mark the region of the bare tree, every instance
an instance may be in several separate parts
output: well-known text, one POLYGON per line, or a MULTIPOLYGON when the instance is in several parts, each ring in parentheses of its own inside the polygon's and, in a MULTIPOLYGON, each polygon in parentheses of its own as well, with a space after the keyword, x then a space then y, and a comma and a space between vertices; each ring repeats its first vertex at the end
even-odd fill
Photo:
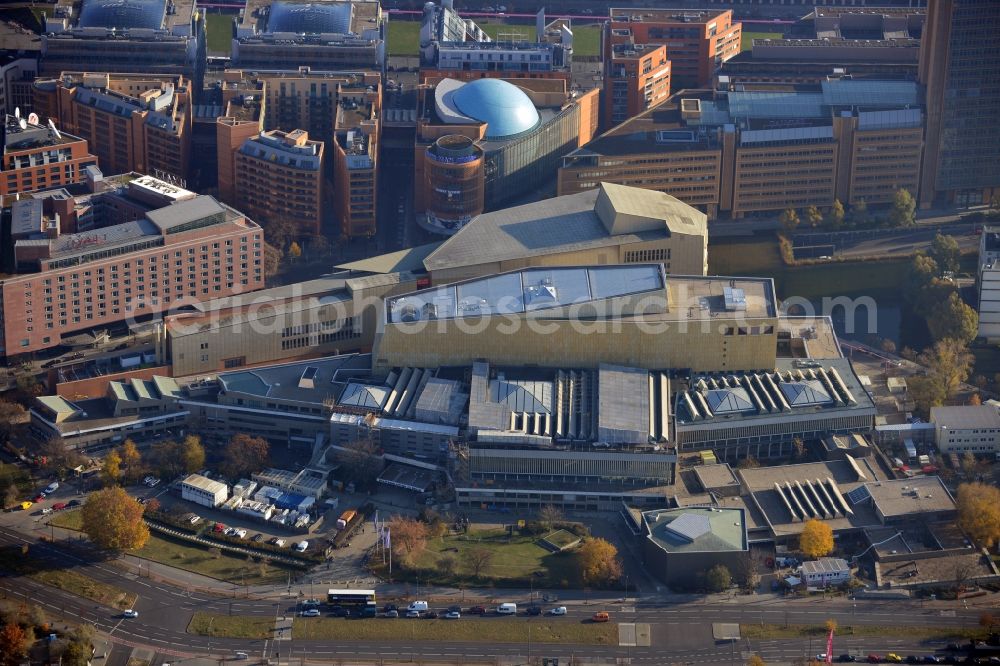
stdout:
POLYGON ((549 527, 564 520, 564 515, 561 509, 554 505, 548 504, 540 507, 538 514, 539 521, 549 527))
POLYGON ((370 488, 375 484, 383 466, 382 452, 378 446, 372 439, 364 438, 349 442, 337 454, 337 460, 341 467, 345 481, 354 482, 358 489, 370 488))
POLYGON ((456 558, 450 555, 444 555, 439 557, 437 562, 438 568, 441 572, 449 576, 453 574, 457 566, 457 562, 456 558))
POLYGON ((956 563, 954 570, 955 588, 956 593, 960 593, 965 589, 965 584, 969 579, 973 572, 973 566, 969 563, 965 562, 956 563))
POLYGON ((494 558, 494 551, 487 548, 478 547, 468 550, 463 556, 467 565, 472 571, 477 578, 489 568, 494 558))
POLYGON ((762 567, 760 558, 752 549, 748 549, 740 559, 736 567, 736 574, 744 583, 745 588, 748 593, 754 592, 760 584, 761 576, 760 572, 762 567))

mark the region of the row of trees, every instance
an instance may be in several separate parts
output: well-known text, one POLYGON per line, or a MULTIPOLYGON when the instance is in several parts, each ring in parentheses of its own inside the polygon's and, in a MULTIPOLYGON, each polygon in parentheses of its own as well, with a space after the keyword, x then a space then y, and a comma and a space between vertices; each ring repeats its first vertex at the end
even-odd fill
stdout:
POLYGON ((845 227, 862 228, 883 223, 890 227, 908 227, 916 224, 916 201, 907 189, 899 189, 895 193, 885 218, 871 217, 866 201, 860 199, 846 211, 840 200, 836 198, 825 214, 815 206, 809 206, 800 214, 796 208, 789 208, 783 211, 779 219, 783 229, 787 231, 793 231, 803 224, 811 228, 823 227, 832 230, 839 230, 845 227))
MULTIPOLYGON (((198 435, 188 435, 183 441, 165 440, 152 445, 144 459, 134 442, 129 439, 120 447, 107 454, 102 465, 102 477, 106 486, 134 483, 148 471, 154 471, 166 478, 173 478, 183 473, 192 473, 204 468, 206 460, 206 451, 198 435)), ((222 450, 221 471, 230 478, 237 478, 266 467, 269 462, 269 443, 264 438, 238 433, 232 437, 222 450)))
POLYGON ((954 238, 937 234, 927 253, 917 252, 907 270, 903 285, 903 299, 912 311, 926 320, 929 330, 936 341, 951 338, 967 344, 976 337, 978 329, 978 313, 962 300, 956 285, 950 276, 959 269, 960 249, 954 238))

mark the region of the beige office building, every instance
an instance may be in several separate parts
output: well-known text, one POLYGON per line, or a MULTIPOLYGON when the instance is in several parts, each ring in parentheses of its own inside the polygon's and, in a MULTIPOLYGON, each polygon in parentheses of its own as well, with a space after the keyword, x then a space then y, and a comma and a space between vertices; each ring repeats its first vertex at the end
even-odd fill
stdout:
POLYGON ((559 195, 588 190, 603 181, 662 191, 704 212, 713 219, 812 206, 827 208, 837 199, 847 206, 863 199, 867 204, 888 204, 898 188, 918 192, 924 123, 917 87, 913 82, 830 80, 808 91, 779 86, 777 90, 683 91, 666 102, 622 124, 563 158, 558 180, 559 195))

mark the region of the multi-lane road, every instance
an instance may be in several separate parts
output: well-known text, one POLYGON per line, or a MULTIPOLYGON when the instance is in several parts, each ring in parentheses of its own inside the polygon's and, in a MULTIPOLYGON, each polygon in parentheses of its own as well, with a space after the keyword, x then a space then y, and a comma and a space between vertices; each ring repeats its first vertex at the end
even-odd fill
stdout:
MULTIPOLYGON (((631 658, 634 663, 743 663, 747 652, 754 652, 773 662, 791 661, 826 650, 823 638, 714 642, 710 624, 720 622, 748 624, 820 624, 831 618, 844 625, 951 627, 976 626, 978 611, 896 600, 850 602, 844 599, 783 601, 769 597, 758 602, 668 603, 641 600, 637 603, 605 605, 616 621, 651 625, 650 647, 453 643, 432 643, 418 640, 421 620, 384 620, 400 622, 400 639, 392 642, 301 641, 283 635, 282 639, 254 640, 203 637, 189 634, 185 630, 195 612, 276 617, 294 617, 295 599, 234 599, 187 591, 130 574, 112 562, 93 561, 10 530, 0 529, 0 546, 31 544, 29 556, 52 566, 70 568, 138 595, 138 619, 122 619, 120 612, 23 577, 0 578, 0 588, 7 597, 41 605, 50 614, 65 620, 89 622, 119 645, 114 654, 124 654, 122 648, 149 647, 168 661, 199 656, 226 657, 243 650, 255 658, 361 659, 424 658, 474 663, 499 657, 556 656, 607 659, 631 658)), ((943 647, 943 643, 925 643, 903 635, 895 636, 891 630, 876 638, 837 637, 833 652, 925 654, 943 647)), ((566 622, 579 622, 595 609, 593 602, 587 607, 571 605, 566 622)), ((461 622, 503 622, 502 618, 465 618, 461 622)))

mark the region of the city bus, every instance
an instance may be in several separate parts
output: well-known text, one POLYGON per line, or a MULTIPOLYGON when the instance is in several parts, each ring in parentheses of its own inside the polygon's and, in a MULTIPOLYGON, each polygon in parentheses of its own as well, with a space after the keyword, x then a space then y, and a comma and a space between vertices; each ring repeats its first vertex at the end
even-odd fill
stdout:
POLYGON ((375 591, 371 589, 329 589, 327 593, 327 604, 335 606, 359 606, 376 605, 375 591))

